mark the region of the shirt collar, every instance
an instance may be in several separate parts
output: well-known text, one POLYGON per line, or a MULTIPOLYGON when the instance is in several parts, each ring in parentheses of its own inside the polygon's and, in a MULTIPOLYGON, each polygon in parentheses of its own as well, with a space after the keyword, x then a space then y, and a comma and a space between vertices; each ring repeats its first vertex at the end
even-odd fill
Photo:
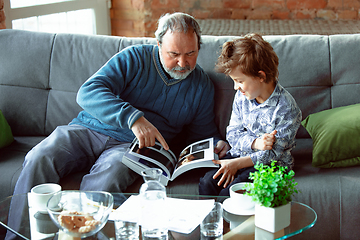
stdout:
POLYGON ((254 105, 254 108, 258 107, 275 106, 277 105, 282 91, 282 87, 277 81, 275 88, 273 92, 270 96, 264 103, 257 105, 255 103, 251 103, 254 105))

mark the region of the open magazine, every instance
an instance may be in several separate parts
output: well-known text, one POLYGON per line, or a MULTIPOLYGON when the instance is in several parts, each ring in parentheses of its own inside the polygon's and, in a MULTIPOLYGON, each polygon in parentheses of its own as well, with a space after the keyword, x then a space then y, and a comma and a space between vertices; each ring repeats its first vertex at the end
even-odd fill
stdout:
POLYGON ((122 162, 132 170, 139 174, 144 170, 148 168, 160 168, 163 172, 160 180, 163 185, 167 186, 169 180, 171 181, 181 174, 192 169, 206 167, 213 167, 218 168, 219 166, 211 161, 213 160, 218 160, 218 155, 214 153, 214 142, 213 138, 210 138, 193 143, 182 150, 179 157, 176 157, 171 150, 166 151, 158 141, 153 147, 145 147, 139 150, 139 143, 136 137, 125 153, 122 162))

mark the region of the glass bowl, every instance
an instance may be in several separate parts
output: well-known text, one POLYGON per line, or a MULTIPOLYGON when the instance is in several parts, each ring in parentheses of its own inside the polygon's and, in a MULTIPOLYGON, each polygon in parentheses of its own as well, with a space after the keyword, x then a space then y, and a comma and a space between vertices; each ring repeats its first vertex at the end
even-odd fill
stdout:
POLYGON ((52 196, 47 203, 47 210, 52 220, 58 228, 67 234, 75 237, 84 238, 94 235, 103 228, 106 223, 113 208, 113 197, 110 193, 98 191, 60 191, 52 196))

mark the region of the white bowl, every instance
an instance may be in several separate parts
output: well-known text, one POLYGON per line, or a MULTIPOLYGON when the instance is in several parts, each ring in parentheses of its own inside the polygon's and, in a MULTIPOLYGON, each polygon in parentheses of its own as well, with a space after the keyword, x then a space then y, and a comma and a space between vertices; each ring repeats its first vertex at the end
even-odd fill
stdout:
POLYGON ((47 209, 50 216, 55 225, 65 233, 75 237, 84 238, 94 235, 104 227, 113 208, 113 197, 110 193, 95 191, 60 191, 52 196, 47 203, 47 209))
POLYGON ((247 184, 251 184, 253 183, 244 182, 240 182, 242 183, 237 183, 231 186, 230 189, 230 197, 232 204, 234 204, 238 205, 239 208, 244 209, 250 209, 255 207, 255 203, 252 199, 252 197, 239 192, 240 190, 245 191, 246 189, 245 185, 247 184))

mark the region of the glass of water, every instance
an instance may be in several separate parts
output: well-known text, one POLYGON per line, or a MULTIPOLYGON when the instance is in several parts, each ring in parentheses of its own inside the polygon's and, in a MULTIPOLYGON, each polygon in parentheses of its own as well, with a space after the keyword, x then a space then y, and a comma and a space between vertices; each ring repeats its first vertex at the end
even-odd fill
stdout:
POLYGON ((126 218, 119 218, 114 220, 116 237, 116 240, 139 240, 139 228, 138 221, 139 220, 134 217, 132 218, 127 215, 126 218))
POLYGON ((214 207, 210 212, 204 219, 200 225, 201 237, 201 239, 211 239, 216 238, 222 236, 223 232, 223 211, 222 204, 218 202, 214 202, 214 207))

